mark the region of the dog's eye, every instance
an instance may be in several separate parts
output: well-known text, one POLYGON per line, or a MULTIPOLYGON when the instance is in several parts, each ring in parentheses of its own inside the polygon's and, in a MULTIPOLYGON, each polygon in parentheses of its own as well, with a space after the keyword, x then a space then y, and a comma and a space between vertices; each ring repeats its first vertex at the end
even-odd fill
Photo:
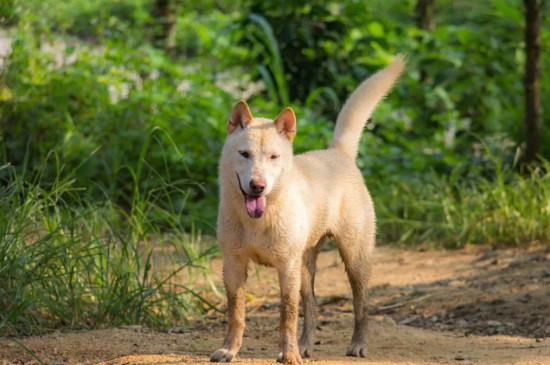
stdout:
POLYGON ((271 155, 270 159, 271 158, 273 160, 277 159, 278 157, 279 159, 279 155, 271 155))
POLYGON ((239 153, 242 157, 247 158, 249 158, 249 153, 246 151, 239 151, 239 153))

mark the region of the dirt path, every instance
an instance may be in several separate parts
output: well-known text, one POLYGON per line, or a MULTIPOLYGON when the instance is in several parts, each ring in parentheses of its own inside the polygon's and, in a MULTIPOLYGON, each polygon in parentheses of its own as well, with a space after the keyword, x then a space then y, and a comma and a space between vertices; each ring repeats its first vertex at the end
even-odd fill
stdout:
MULTIPOLYGON (((484 251, 474 248, 449 252, 417 252, 381 248, 377 250, 372 283, 372 316, 370 336, 370 351, 367 359, 352 359, 344 357, 353 326, 349 289, 342 264, 336 251, 325 252, 320 255, 316 291, 320 308, 319 328, 316 334, 317 346, 313 357, 306 362, 322 364, 340 364, 358 362, 373 364, 550 364, 550 253, 539 250, 512 250, 484 251)), ((222 318, 212 314, 204 321, 181 333, 160 333, 137 327, 122 328, 72 333, 57 333, 18 340, 48 365, 79 364, 206 364, 209 353, 221 343, 226 327, 222 318)), ((266 268, 256 268, 250 272, 247 325, 243 347, 235 363, 274 364, 277 353, 278 287, 274 270, 266 268)), ((12 339, 0 339, 0 364, 35 364, 40 363, 12 339)), ((216 280, 220 280, 220 263, 213 262, 216 280)))

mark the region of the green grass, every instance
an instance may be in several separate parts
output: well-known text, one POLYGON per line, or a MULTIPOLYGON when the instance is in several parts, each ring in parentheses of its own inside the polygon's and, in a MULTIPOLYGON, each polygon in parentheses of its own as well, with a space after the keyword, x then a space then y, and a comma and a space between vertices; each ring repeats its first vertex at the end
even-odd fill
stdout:
POLYGON ((456 167, 449 176, 439 176, 432 174, 421 183, 399 181, 392 183, 385 182, 384 186, 375 186, 374 194, 380 226, 379 235, 381 241, 407 244, 430 243, 436 247, 459 248, 468 243, 479 244, 489 244, 497 246, 524 245, 537 242, 546 244, 550 243, 550 163, 543 160, 542 165, 527 172, 519 171, 514 167, 504 168, 500 159, 493 158, 492 163, 494 171, 487 177, 482 174, 476 174, 466 177, 467 167, 456 167))
MULTIPOLYGON (((136 191, 131 206, 124 208, 114 205, 108 200, 94 202, 86 199, 84 189, 78 188, 75 180, 69 177, 48 182, 41 181, 40 173, 31 178, 19 174, 10 165, 2 165, 0 171, 4 177, 0 185, 0 335, 29 335, 59 328, 69 329, 138 324, 162 328, 181 325, 215 307, 193 289, 195 281, 206 271, 202 267, 215 250, 211 244, 205 244, 186 233, 180 225, 181 213, 170 204, 174 194, 185 194, 176 183, 166 183, 141 192, 136 191)), ((140 179, 139 172, 133 172, 134 179, 140 179)))

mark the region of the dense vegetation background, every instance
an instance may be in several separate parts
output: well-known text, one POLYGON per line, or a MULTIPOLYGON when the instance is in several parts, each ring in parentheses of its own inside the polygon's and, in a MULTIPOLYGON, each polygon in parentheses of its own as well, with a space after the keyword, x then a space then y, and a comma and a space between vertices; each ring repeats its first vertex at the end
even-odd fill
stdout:
POLYGON ((457 247, 470 243, 504 245, 547 241, 550 235, 550 177, 548 172, 550 153, 550 114, 543 109, 550 104, 550 35, 548 3, 541 9, 540 46, 541 145, 537 162, 524 164, 525 139, 524 76, 526 61, 524 4, 514 0, 436 0, 428 24, 419 19, 419 1, 344 0, 280 1, 94 0, 6 0, 0 7, 0 334, 30 333, 60 326, 78 327, 137 322, 163 326, 195 316, 213 305, 192 289, 192 282, 174 282, 177 273, 202 263, 216 250, 211 240, 201 241, 201 237, 213 236, 217 204, 217 161, 225 136, 225 121, 236 99, 247 98, 254 114, 274 117, 283 108, 292 104, 298 117, 297 153, 329 145, 336 115, 344 100, 360 81, 388 63, 397 52, 408 55, 408 69, 396 88, 377 110, 363 137, 358 162, 374 198, 379 218, 379 242, 457 247), (160 248, 176 254, 168 272, 153 271, 153 253, 160 248))

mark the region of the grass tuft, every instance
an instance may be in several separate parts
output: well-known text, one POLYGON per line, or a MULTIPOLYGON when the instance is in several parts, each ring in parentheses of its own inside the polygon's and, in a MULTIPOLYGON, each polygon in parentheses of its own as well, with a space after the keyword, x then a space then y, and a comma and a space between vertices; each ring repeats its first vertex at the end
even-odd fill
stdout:
POLYGON ((377 208, 380 225, 380 237, 382 241, 410 244, 421 242, 430 242, 435 246, 458 248, 468 243, 482 243, 496 245, 519 245, 539 242, 546 243, 550 241, 550 163, 543 160, 540 166, 526 173, 518 170, 513 166, 506 169, 499 158, 492 159, 494 173, 487 177, 480 174, 465 177, 467 168, 457 167, 447 176, 430 175, 432 179, 425 179, 423 183, 397 182, 374 188, 374 198, 379 201, 377 208))
MULTIPOLYGON (((181 207, 173 203, 174 196, 187 193, 177 182, 162 182, 141 192, 136 186, 130 207, 120 207, 108 200, 95 202, 85 198, 85 193, 67 173, 65 179, 61 177, 62 166, 57 165, 58 176, 51 182, 42 181, 39 173, 32 178, 19 175, 13 167, 6 164, 1 166, 0 201, 0 335, 29 335, 59 328, 86 328, 138 324, 163 328, 184 324, 191 318, 197 318, 207 310, 216 307, 192 288, 196 279, 204 270, 205 261, 214 253, 213 245, 205 245, 185 232, 182 226, 181 207)), ((144 177, 145 166, 140 165, 132 174, 136 180, 144 177)), ((60 164, 54 153, 53 162, 60 164)), ((155 174, 148 166, 149 174, 155 174)))

